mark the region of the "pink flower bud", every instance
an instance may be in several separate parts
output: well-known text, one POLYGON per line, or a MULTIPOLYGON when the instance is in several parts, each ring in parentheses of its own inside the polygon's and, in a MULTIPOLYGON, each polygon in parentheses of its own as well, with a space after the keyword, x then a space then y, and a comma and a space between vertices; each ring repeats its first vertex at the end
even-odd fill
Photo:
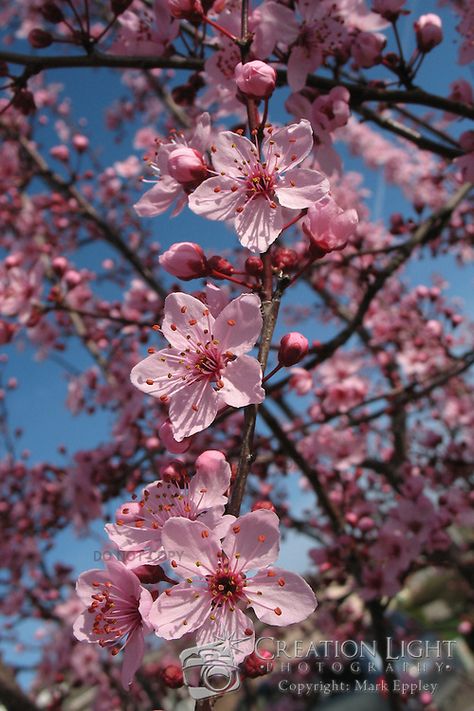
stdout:
POLYGON ((168 8, 171 15, 177 19, 186 19, 192 21, 198 20, 203 15, 203 9, 200 0, 168 0, 168 8))
POLYGON ((164 447, 172 454, 181 454, 187 451, 191 445, 191 441, 190 438, 185 438, 180 442, 176 441, 174 437, 171 422, 167 420, 159 427, 159 437, 164 447))
POLYGON ((427 14, 422 16, 414 23, 414 27, 416 34, 418 50, 424 53, 431 51, 436 46, 442 42, 443 38, 442 23, 440 17, 435 14, 427 14))
POLYGON ((214 255, 208 259, 208 264, 210 269, 222 273, 220 274, 232 275, 234 271, 232 264, 226 259, 218 255, 214 255))
POLYGON ((89 143, 89 139, 85 136, 81 134, 75 134, 72 138, 72 143, 77 152, 81 153, 88 149, 89 143))
POLYGON ((178 688, 182 686, 184 682, 182 668, 175 664, 170 664, 162 669, 161 674, 162 679, 165 685, 171 688, 178 688))
POLYGON ((364 32, 360 32, 354 41, 351 46, 351 52, 357 66, 364 68, 368 68, 373 66, 381 61, 381 54, 386 44, 386 40, 385 36, 379 33, 364 32))
POLYGON ((275 268, 279 270, 289 271, 296 268, 298 264, 299 259, 298 255, 296 251, 288 248, 282 247, 278 247, 273 251, 272 258, 272 263, 275 268))
POLYGON ((278 354, 278 359, 280 364, 286 367, 294 365, 303 359, 307 355, 309 348, 308 339, 298 332, 291 332, 282 337, 278 354))
POLYGON ((191 185, 195 187, 205 179, 208 173, 208 169, 200 152, 187 146, 180 146, 173 150, 168 157, 168 169, 169 173, 176 181, 182 185, 191 185))
POLYGON ((256 256, 251 256, 246 259, 245 264, 245 269, 247 273, 253 276, 257 276, 263 272, 264 267, 263 262, 260 257, 256 256))
POLYGON ((263 500, 254 503, 251 509, 252 511, 265 510, 269 510, 273 512, 277 511, 271 501, 263 500))
POLYGON ((40 9, 41 13, 45 19, 53 24, 57 24, 63 21, 64 17, 62 10, 53 2, 46 2, 40 9))
POLYGON ((234 74, 237 85, 240 91, 247 96, 257 99, 267 98, 273 93, 276 83, 276 73, 273 67, 259 60, 254 60, 244 64, 240 63, 235 67, 234 74))
POLYGON ((48 32, 39 28, 35 28, 30 31, 28 35, 28 40, 32 47, 38 49, 45 48, 51 45, 53 41, 53 36, 48 32))
POLYGON ((209 270, 207 261, 204 253, 200 245, 190 242, 182 242, 174 244, 159 257, 159 262, 162 268, 175 277, 185 280, 189 280, 205 276, 209 270))
POLYGON ((59 145, 53 146, 50 150, 50 154, 52 157, 65 163, 69 161, 69 148, 65 145, 59 145))
POLYGON ((372 11, 381 15, 386 19, 391 22, 395 21, 402 12, 402 8, 405 3, 405 0, 373 0, 372 5, 372 11))
POLYGON ((256 678, 271 672, 273 669, 272 654, 269 650, 259 649, 258 654, 256 652, 252 652, 242 663, 240 667, 244 675, 249 678, 256 678))
POLYGON ((68 261, 65 257, 59 256, 53 259, 51 264, 53 269, 54 269, 55 273, 61 276, 65 273, 68 267, 68 261))
POLYGON ((351 235, 355 232, 358 222, 357 212, 353 209, 343 211, 331 197, 323 202, 316 203, 309 208, 307 215, 302 224, 303 230, 310 239, 310 252, 315 259, 331 251, 343 249, 351 235))

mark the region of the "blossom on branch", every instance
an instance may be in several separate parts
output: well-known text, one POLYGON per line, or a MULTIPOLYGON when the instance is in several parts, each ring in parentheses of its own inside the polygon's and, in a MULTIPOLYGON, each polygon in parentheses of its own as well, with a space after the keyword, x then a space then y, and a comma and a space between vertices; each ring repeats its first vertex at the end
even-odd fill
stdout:
POLYGON ((167 559, 162 542, 163 527, 170 518, 183 517, 192 520, 198 519, 223 536, 234 517, 224 514, 227 497, 225 493, 229 487, 231 475, 230 467, 222 453, 213 449, 202 453, 195 462, 196 473, 188 484, 182 485, 167 481, 156 481, 144 487, 140 500, 127 502, 119 507, 116 513, 116 524, 106 524, 106 530, 110 538, 121 551, 131 552, 126 565, 130 568, 135 568, 145 564, 157 565, 167 559))
POLYGON ((186 204, 188 193, 204 180, 209 170, 204 159, 204 154, 210 141, 210 118, 208 113, 204 113, 198 119, 193 135, 187 140, 182 133, 174 133, 168 142, 159 142, 155 160, 150 162, 150 167, 157 176, 155 185, 143 195, 134 206, 137 213, 140 217, 151 217, 161 214, 167 210, 175 203, 173 215, 178 214, 186 204))
POLYGON ((197 644, 201 645, 221 639, 233 641, 234 657, 238 663, 254 650, 254 629, 252 621, 242 611, 250 606, 261 621, 267 624, 284 626, 305 620, 316 608, 316 598, 310 586, 297 574, 271 566, 277 558, 280 538, 278 517, 271 511, 261 510, 246 514, 235 520, 221 544, 219 536, 199 521, 176 518, 166 523, 163 532, 163 545, 170 558, 173 571, 184 580, 161 594, 150 611, 149 620, 158 635, 167 639, 178 639, 188 632, 197 631, 197 644), (246 577, 249 570, 258 570, 252 578, 246 577))
POLYGON ((329 184, 326 178, 317 171, 296 167, 309 155, 313 146, 313 136, 310 121, 302 120, 298 123, 274 131, 271 127, 264 130, 266 135, 261 147, 262 159, 259 155, 259 148, 247 138, 229 131, 221 132, 211 148, 213 165, 218 174, 204 181, 189 197, 189 207, 196 213, 213 220, 234 220, 234 226, 242 245, 254 252, 265 252, 277 238, 285 224, 283 207, 298 210, 308 207, 325 196, 329 191, 329 184))
POLYGON ((121 675, 122 685, 127 689, 141 663, 144 652, 144 635, 152 630, 146 620, 152 604, 152 597, 150 592, 140 585, 139 579, 119 561, 111 559, 106 564, 107 570, 93 569, 81 574, 76 585, 76 591, 85 608, 74 623, 74 635, 79 640, 98 644, 102 647, 109 649, 113 657, 124 649, 124 657, 121 675))
POLYGON ((136 387, 170 405, 169 415, 175 439, 179 441, 207 428, 215 418, 219 409, 226 404, 236 408, 262 402, 264 394, 261 384, 262 376, 260 363, 256 359, 245 354, 253 348, 261 332, 262 324, 259 298, 253 294, 243 294, 229 303, 215 319, 203 302, 187 294, 173 293, 165 299, 165 316, 161 330, 171 345, 147 357, 132 369, 131 380, 136 387))

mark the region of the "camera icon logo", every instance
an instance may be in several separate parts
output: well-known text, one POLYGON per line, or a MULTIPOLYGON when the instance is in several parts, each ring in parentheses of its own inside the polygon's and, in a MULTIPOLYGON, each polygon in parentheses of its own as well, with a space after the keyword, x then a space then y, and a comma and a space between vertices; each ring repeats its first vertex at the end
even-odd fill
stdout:
POLYGON ((184 682, 188 688, 191 697, 196 700, 207 699, 237 690, 240 686, 240 678, 238 666, 236 665, 232 651, 233 642, 229 640, 218 640, 218 641, 186 649, 181 652, 179 656, 182 665, 184 682))

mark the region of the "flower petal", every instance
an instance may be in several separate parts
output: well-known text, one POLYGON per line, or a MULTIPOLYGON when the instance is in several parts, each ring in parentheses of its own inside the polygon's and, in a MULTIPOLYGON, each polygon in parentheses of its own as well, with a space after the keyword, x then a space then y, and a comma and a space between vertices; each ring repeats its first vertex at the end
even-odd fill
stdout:
POLYGON ((193 136, 189 143, 190 146, 201 153, 203 153, 208 149, 210 140, 211 126, 210 116, 208 112, 205 112, 199 116, 197 120, 193 136))
POLYGON ((245 137, 229 131, 222 131, 218 135, 211 149, 213 165, 216 171, 224 175, 236 178, 240 178, 248 173, 249 166, 258 160, 258 153, 255 144, 245 137))
POLYGON ((177 574, 186 579, 196 577, 198 580, 204 576, 215 572, 221 550, 220 542, 218 536, 199 521, 194 521, 181 517, 176 517, 168 519, 163 528, 162 537, 164 547, 168 558, 173 561, 171 564, 173 569, 177 574))
POLYGON ((226 176, 216 176, 203 181, 193 192, 189 197, 189 208, 195 213, 212 220, 227 220, 236 216, 236 209, 242 201, 241 190, 245 191, 245 187, 242 182, 226 176))
POLYGON ((196 460, 196 474, 191 480, 189 487, 189 497, 193 502, 197 512, 204 511, 212 507, 219 506, 224 506, 227 502, 227 497, 225 493, 229 487, 231 476, 231 469, 222 452, 215 450, 209 450, 202 453, 196 460))
POLYGON ((288 171, 278 183, 275 189, 276 194, 281 205, 294 209, 299 209, 308 207, 328 194, 330 189, 329 181, 320 172, 308 169, 300 168, 288 171))
POLYGON ((204 591, 199 592, 187 583, 181 583, 170 588, 159 596, 153 605, 149 614, 148 619, 158 636, 168 640, 181 638, 182 636, 199 628, 203 625, 211 612, 211 597, 204 591))
POLYGON ((173 435, 177 442, 205 429, 213 422, 217 414, 220 398, 207 379, 202 379, 185 385, 178 391, 174 391, 170 400, 169 415, 173 431, 173 435))
POLYGON ((315 610, 317 603, 313 590, 302 577, 294 573, 277 568, 265 571, 260 571, 248 581, 245 592, 258 618, 265 623, 278 626, 284 626, 304 620, 315 610))
POLYGON ((225 369, 222 378, 224 386, 219 392, 221 396, 227 404, 233 407, 243 407, 250 404, 257 404, 262 402, 265 397, 265 392, 261 385, 262 381, 262 372, 260 363, 257 359, 247 355, 241 355, 234 361, 229 363, 225 369))
MULTIPOLYGON (((238 607, 231 611, 225 607, 216 618, 215 620, 208 618, 204 624, 199 630, 196 636, 196 643, 201 646, 215 642, 223 641, 223 653, 226 647, 225 643, 229 642, 228 650, 230 659, 228 661, 229 664, 239 664, 247 656, 253 652, 255 644, 255 635, 253 622, 238 607)), ((219 654, 217 662, 223 660, 223 655, 219 654)))
POLYGON ((232 561, 232 568, 238 571, 242 570, 257 569, 267 566, 274 562, 278 556, 280 539, 279 526, 279 520, 276 514, 267 510, 258 510, 239 517, 231 527, 222 544, 223 550, 232 561))
POLYGON ((161 328, 161 332, 171 345, 183 351, 199 342, 205 342, 209 340, 213 329, 214 319, 209 310, 200 300, 186 293, 173 293, 166 296, 164 307, 165 316, 161 328))
POLYGON ((229 351, 238 356, 252 349, 260 335, 262 327, 261 304, 260 298, 255 294, 246 293, 233 300, 224 308, 216 319, 213 331, 214 336, 219 342, 219 348, 222 352, 229 351))
POLYGON ((144 193, 140 199, 134 205, 134 209, 140 217, 152 217, 163 213, 167 210, 182 191, 182 187, 170 176, 164 175, 151 189, 144 193))
POLYGON ((311 151, 313 146, 313 134, 310 122, 305 119, 301 119, 298 124, 293 124, 273 132, 266 137, 263 144, 263 152, 266 158, 267 164, 267 168, 271 173, 277 166, 280 173, 295 167, 307 157, 311 151))
POLYGON ((128 637, 123 653, 123 660, 121 672, 121 681, 125 690, 127 690, 132 681, 137 670, 142 663, 145 648, 143 630, 138 626, 128 637))
POLYGON ((249 201, 244 205, 244 209, 236 215, 234 225, 242 245, 250 250, 250 251, 264 253, 277 238, 282 230, 284 223, 281 209, 277 204, 276 208, 272 208, 267 200, 263 197, 258 197, 249 201))
POLYGON ((147 357, 134 366, 130 374, 130 379, 133 385, 143 392, 157 398, 163 395, 169 394, 180 389, 186 385, 181 376, 184 374, 188 376, 188 371, 184 367, 180 365, 181 355, 181 350, 174 348, 168 348, 157 352, 147 357), (172 375, 171 379, 169 376, 170 372, 172 375))

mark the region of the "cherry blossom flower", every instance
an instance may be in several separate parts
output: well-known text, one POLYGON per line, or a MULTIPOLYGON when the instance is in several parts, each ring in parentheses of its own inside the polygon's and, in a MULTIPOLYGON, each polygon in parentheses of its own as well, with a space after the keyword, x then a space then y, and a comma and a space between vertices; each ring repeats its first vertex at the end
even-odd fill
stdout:
POLYGON ((150 592, 140 585, 138 578, 119 561, 111 559, 106 564, 107 570, 93 569, 81 574, 76 585, 76 592, 86 608, 74 622, 74 635, 78 640, 98 644, 102 647, 109 649, 113 656, 123 649, 124 655, 121 677, 122 685, 127 689, 141 663, 144 652, 144 635, 152 630, 146 620, 152 604, 152 597, 150 592), (118 644, 122 640, 122 647, 118 644))
POLYGON ((254 630, 252 621, 242 611, 250 605, 259 619, 266 624, 284 626, 304 620, 313 612, 317 604, 313 591, 299 575, 277 568, 269 568, 277 558, 280 538, 278 517, 272 511, 260 510, 240 516, 232 525, 221 544, 218 535, 199 521, 190 521, 184 518, 168 520, 163 531, 163 544, 167 552, 180 551, 180 558, 171 561, 172 568, 184 581, 165 591, 154 604, 149 615, 149 620, 158 635, 167 639, 178 639, 188 632, 197 631, 197 644, 203 644, 220 639, 228 640, 233 643, 235 661, 240 661, 254 650, 254 630), (247 577, 248 570, 258 570, 252 578, 247 577))
POLYGON ((262 328, 259 298, 253 294, 243 294, 229 303, 215 319, 203 302, 187 294, 173 293, 165 299, 165 317, 161 329, 171 346, 149 356, 135 366, 131 373, 131 381, 136 387, 170 405, 169 415, 175 439, 179 442, 184 438, 207 428, 215 418, 219 408, 225 403, 233 407, 241 407, 262 402, 264 394, 261 384, 262 375, 260 364, 255 358, 245 355, 255 344, 262 328))
POLYGON ((160 142, 156 155, 155 160, 150 162, 150 167, 157 176, 157 180, 153 187, 145 193, 133 207, 140 217, 151 217, 161 214, 167 210, 175 203, 173 215, 178 214, 186 204, 189 191, 196 187, 207 175, 208 169, 203 156, 208 147, 210 140, 210 118, 208 113, 203 113, 197 121, 194 132, 188 140, 182 133, 174 133, 168 142, 160 142))
POLYGON ((133 568, 146 564, 156 565, 165 560, 166 556, 162 542, 162 529, 168 519, 175 517, 183 517, 192 520, 198 519, 222 536, 234 520, 234 516, 224 515, 224 510, 227 499, 225 493, 230 484, 231 470, 223 454, 219 451, 209 450, 200 455, 195 462, 196 473, 187 486, 182 487, 172 482, 156 481, 144 487, 140 500, 128 502, 117 509, 115 524, 107 524, 105 528, 111 540, 123 551, 134 551, 137 555, 132 555, 127 561, 127 567, 133 568))
POLYGON ((214 168, 219 174, 203 182, 189 197, 189 207, 196 213, 214 220, 225 220, 234 219, 234 226, 242 245, 255 252, 265 252, 276 239, 285 225, 283 208, 298 210, 308 207, 325 196, 329 191, 329 184, 322 174, 314 170, 295 168, 310 154, 313 144, 312 128, 308 120, 276 130, 268 129, 262 145, 262 160, 255 144, 246 138, 230 131, 221 132, 211 149, 214 168))

